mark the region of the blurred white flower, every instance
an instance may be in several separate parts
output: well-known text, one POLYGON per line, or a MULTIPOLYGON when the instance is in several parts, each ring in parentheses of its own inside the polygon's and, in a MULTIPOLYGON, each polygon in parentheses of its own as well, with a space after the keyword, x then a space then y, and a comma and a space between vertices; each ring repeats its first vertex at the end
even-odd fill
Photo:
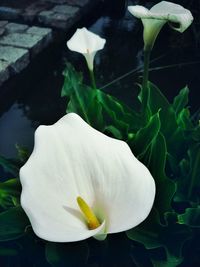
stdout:
POLYGON ((164 25, 164 24, 168 22, 169 26, 175 30, 180 32, 184 32, 190 25, 192 23, 193 19, 191 12, 180 5, 165 1, 163 1, 153 6, 150 10, 144 7, 139 5, 133 6, 128 7, 129 12, 136 17, 141 19, 144 27, 144 32, 143 36, 146 50, 151 50, 153 46, 157 36, 164 25))
POLYGON ((85 28, 80 28, 82 29, 77 29, 73 36, 71 38, 67 43, 68 48, 72 51, 74 51, 83 54, 87 62, 88 66, 88 67, 92 72, 93 70, 94 58, 97 52, 98 51, 104 48, 104 47, 106 40, 102 38, 90 31, 89 31, 85 28))
POLYGON ((20 178, 22 186, 21 204, 29 218, 35 233, 40 237, 48 241, 61 242, 69 242, 81 240, 94 236, 98 239, 104 239, 107 233, 114 233, 124 231, 134 227, 141 223, 148 215, 152 207, 155 195, 155 185, 154 180, 146 167, 134 157, 130 149, 126 143, 109 137, 94 129, 85 122, 78 115, 70 113, 62 118, 56 123, 50 126, 41 126, 36 130, 35 137, 35 144, 33 152, 26 164, 20 169, 20 178))

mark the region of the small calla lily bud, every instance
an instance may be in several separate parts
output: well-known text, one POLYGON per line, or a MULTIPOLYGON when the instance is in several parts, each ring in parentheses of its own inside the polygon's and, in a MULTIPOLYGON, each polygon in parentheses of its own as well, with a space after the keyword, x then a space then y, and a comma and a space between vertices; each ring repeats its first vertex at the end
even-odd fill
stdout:
POLYGON ((93 71, 94 59, 95 56, 98 51, 104 48, 104 47, 106 40, 102 38, 90 31, 89 31, 85 28, 80 28, 82 29, 77 29, 73 36, 71 38, 67 43, 68 48, 72 51, 74 51, 83 54, 87 62, 88 67, 90 71, 93 71))

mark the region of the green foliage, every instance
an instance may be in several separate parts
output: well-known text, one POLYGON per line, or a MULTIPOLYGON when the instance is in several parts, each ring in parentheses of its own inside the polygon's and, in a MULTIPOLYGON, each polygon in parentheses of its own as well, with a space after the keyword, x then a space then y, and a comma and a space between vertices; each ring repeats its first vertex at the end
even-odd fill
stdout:
POLYGON ((177 214, 174 212, 168 212, 164 213, 164 223, 160 223, 160 217, 156 209, 153 209, 147 220, 139 226, 127 232, 128 237, 136 241, 140 242, 148 249, 154 249, 162 247, 166 250, 166 256, 165 260, 167 261, 171 259, 176 259, 182 260, 182 249, 184 244, 191 236, 191 230, 187 226, 183 224, 181 225, 177 223, 177 214))
POLYGON ((78 114, 87 122, 95 128, 105 132, 105 128, 110 131, 114 134, 118 135, 115 137, 123 136, 124 140, 128 138, 128 131, 134 131, 142 126, 141 116, 115 98, 97 89, 96 90, 92 88, 81 83, 82 79, 81 74, 76 73, 73 67, 68 64, 67 68, 64 72, 65 81, 62 90, 61 95, 69 98, 69 100, 66 111, 67 113, 74 112, 78 114), (75 83, 76 79, 78 81, 75 83), (109 123, 112 122, 112 125, 109 123))
POLYGON ((18 160, 22 163, 22 165, 27 161, 30 155, 30 154, 27 148, 19 145, 20 144, 16 144, 15 147, 17 151, 17 156, 18 160))
POLYGON ((5 157, 1 156, 0 157, 0 166, 4 168, 2 169, 6 170, 4 171, 7 172, 15 176, 17 176, 19 172, 19 165, 17 161, 12 159, 6 159, 5 157))
POLYGON ((13 175, 15 177, 19 175, 19 170, 22 165, 26 162, 29 156, 29 153, 27 149, 17 144, 16 143, 15 147, 17 151, 17 158, 15 159, 8 159, 2 156, 0 156, 0 167, 2 167, 6 173, 13 175))
MULTIPOLYGON (((67 94, 61 93, 68 96, 69 100, 67 110, 73 111, 85 118, 79 109, 81 105, 88 107, 87 103, 93 103, 99 113, 99 118, 101 118, 101 131, 128 142, 133 152, 150 170, 155 180, 157 192, 153 210, 147 220, 137 227, 127 232, 128 237, 142 244, 148 249, 157 249, 162 247, 165 251, 165 257, 162 259, 151 258, 153 266, 178 266, 183 260, 182 249, 187 240, 192 238, 192 225, 196 227, 199 225, 199 212, 197 208, 191 210, 190 207, 199 204, 200 180, 200 133, 199 126, 193 124, 188 107, 187 108, 189 90, 187 87, 183 88, 171 104, 157 87, 149 82, 150 95, 148 104, 146 110, 143 110, 143 114, 139 113, 113 97, 99 90, 95 90, 82 84, 81 75, 76 73, 72 67, 68 65, 64 75, 74 82, 69 84, 64 83, 63 89, 67 94), (80 100, 75 103, 73 108, 69 109, 73 97, 74 91, 78 88, 82 87, 79 92, 80 100), (186 213, 182 214, 182 207, 183 205, 186 213), (73 76, 77 81, 75 86, 73 76)), ((92 126, 98 128, 91 118, 95 109, 91 108, 86 110, 88 121, 92 126)))
POLYGON ((52 243, 48 242, 46 245, 46 252, 45 250, 47 261, 54 267, 75 267, 79 266, 80 261, 82 264, 82 266, 86 266, 86 261, 87 263, 89 253, 89 249, 87 243, 87 242, 82 241, 78 243, 72 243, 60 244, 52 243), (77 252, 78 250, 78 254, 77 256, 77 252))
POLYGON ((176 186, 174 182, 166 176, 165 169, 167 148, 164 136, 160 133, 159 133, 157 137, 152 144, 149 152, 147 155, 148 161, 147 165, 155 180, 156 184, 157 192, 155 202, 155 206, 160 214, 161 218, 165 212, 170 211, 172 210, 171 206, 171 202, 176 189, 176 186))
POLYGON ((5 211, 0 213, 0 241, 6 241, 16 239, 20 237, 25 234, 26 228, 26 227, 30 225, 29 221, 27 217, 21 207, 12 207, 14 208, 9 208, 9 209, 5 211))
POLYGON ((19 201, 21 189, 21 185, 19 181, 19 179, 10 179, 6 181, 1 183, 0 184, 0 207, 2 207, 4 209, 14 206, 20 205, 19 204, 20 201, 19 201))
POLYGON ((180 224, 184 224, 189 226, 191 227, 200 228, 200 206, 199 206, 195 208, 188 208, 186 209, 184 214, 182 214, 178 215, 178 220, 180 224))
POLYGON ((197 203, 199 203, 200 199, 200 194, 199 196, 200 188, 200 174, 199 170, 200 166, 200 143, 197 142, 197 143, 190 146, 185 157, 181 162, 180 167, 181 170, 180 177, 177 181, 178 188, 176 197, 177 201, 185 201, 189 202, 191 201, 197 203))
POLYGON ((157 136, 160 130, 160 125, 161 127, 160 121, 159 110, 156 114, 151 117, 150 118, 147 124, 143 127, 139 129, 136 133, 136 134, 129 135, 130 137, 128 141, 130 146, 132 147, 134 151, 138 156, 140 158, 145 155, 145 154, 157 136))

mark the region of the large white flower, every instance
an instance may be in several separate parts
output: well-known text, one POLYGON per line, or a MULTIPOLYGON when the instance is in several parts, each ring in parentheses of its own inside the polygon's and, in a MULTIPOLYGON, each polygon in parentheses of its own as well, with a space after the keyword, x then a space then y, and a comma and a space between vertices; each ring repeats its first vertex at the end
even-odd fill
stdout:
POLYGON ((35 146, 32 154, 27 162, 20 170, 20 176, 22 187, 21 204, 29 218, 35 233, 40 237, 46 240, 57 242, 68 242, 82 240, 94 236, 98 239, 104 238, 107 233, 114 233, 124 231, 136 226, 144 220, 148 215, 152 207, 155 195, 155 183, 150 173, 146 167, 134 157, 130 149, 126 143, 106 136, 91 127, 76 114, 71 113, 61 118, 56 124, 49 126, 41 126, 36 130, 35 137, 35 146))
POLYGON ((87 62, 88 66, 88 67, 91 71, 93 70, 94 58, 97 52, 98 51, 104 48, 104 47, 106 40, 102 38, 90 31, 89 31, 85 28, 80 28, 82 29, 77 29, 73 36, 71 38, 67 43, 68 48, 72 51, 74 51, 83 54, 87 62))
POLYGON ((129 6, 128 9, 132 15, 138 18, 141 18, 144 26, 144 39, 145 47, 150 49, 153 47, 155 40, 157 36, 164 24, 168 22, 171 28, 179 32, 183 32, 189 27, 193 20, 193 17, 190 11, 186 9, 180 5, 165 1, 163 1, 153 6, 150 10, 144 7, 139 5, 133 6, 129 6))

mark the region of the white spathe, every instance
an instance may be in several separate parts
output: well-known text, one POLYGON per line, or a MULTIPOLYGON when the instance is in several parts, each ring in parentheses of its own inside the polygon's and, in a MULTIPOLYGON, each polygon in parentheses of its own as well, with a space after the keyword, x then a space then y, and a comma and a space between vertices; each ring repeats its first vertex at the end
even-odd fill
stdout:
POLYGON ((129 12, 136 17, 142 19, 144 27, 144 41, 146 49, 152 49, 156 38, 164 24, 168 22, 171 28, 182 33, 190 26, 193 20, 193 17, 190 11, 186 9, 180 5, 165 1, 163 1, 153 6, 150 10, 144 7, 139 5, 133 6, 128 7, 129 12))
POLYGON ((94 60, 94 58, 97 52, 98 51, 104 48, 104 46, 106 42, 106 40, 97 35, 90 31, 89 31, 84 27, 85 28, 77 29, 76 31, 69 41, 67 43, 68 48, 72 51, 74 51, 83 54, 87 62, 89 70, 93 70, 94 60))
POLYGON ((40 126, 35 133, 35 144, 34 149, 28 161, 20 170, 20 178, 22 185, 21 204, 29 218, 34 231, 38 236, 48 241, 61 242, 69 242, 81 240, 94 236, 99 240, 108 233, 114 233, 124 231, 133 228, 142 222, 148 215, 153 205, 155 194, 155 185, 154 180, 146 167, 139 161, 135 157, 126 143, 116 139, 111 138, 92 128, 80 117, 72 112, 63 117, 56 123, 50 126, 40 126), (100 226, 94 230, 89 230, 76 201, 78 196, 82 197, 93 210, 95 214, 101 222, 100 226))

